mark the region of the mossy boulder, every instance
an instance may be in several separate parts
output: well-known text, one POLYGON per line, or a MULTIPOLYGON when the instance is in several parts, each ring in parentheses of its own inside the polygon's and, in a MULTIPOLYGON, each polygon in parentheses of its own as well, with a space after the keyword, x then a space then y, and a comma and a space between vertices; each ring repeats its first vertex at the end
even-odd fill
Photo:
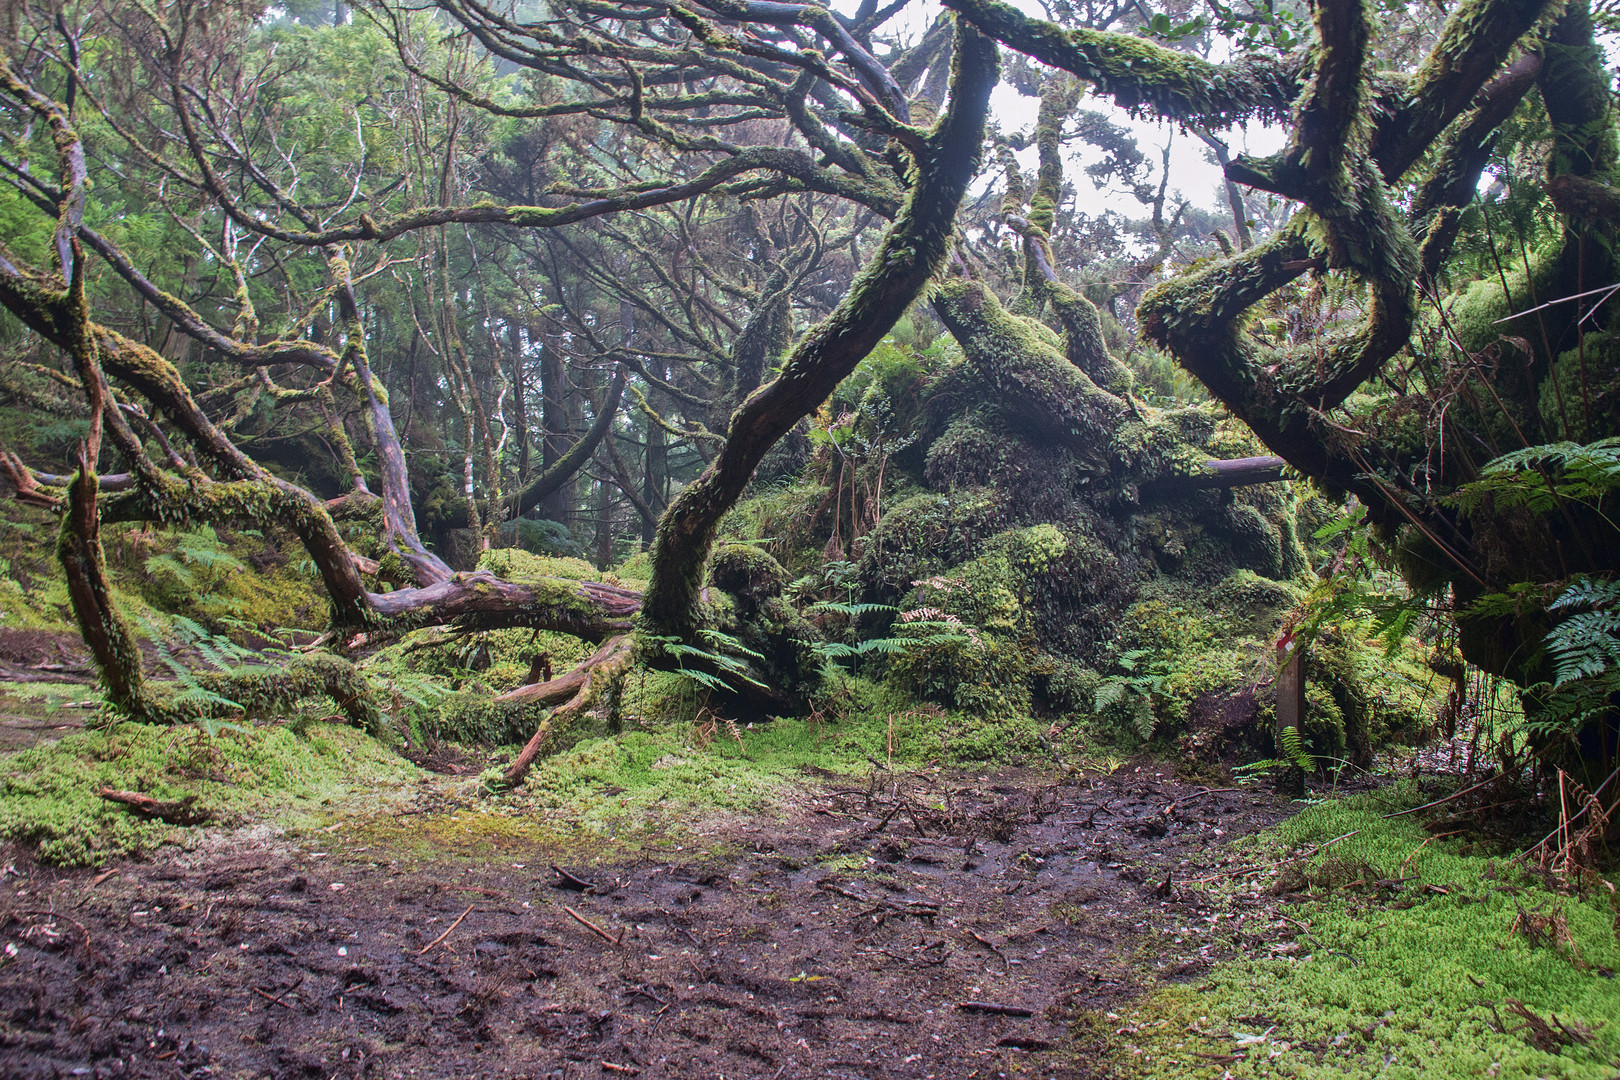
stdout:
POLYGON ((747 651, 744 656, 768 684, 795 696, 807 693, 819 685, 821 662, 815 645, 823 639, 819 631, 782 595, 788 579, 785 569, 770 555, 750 545, 729 544, 718 547, 710 560, 708 597, 709 620, 717 630, 736 639, 747 651))
POLYGON ((775 558, 756 547, 744 544, 726 544, 717 547, 711 559, 709 575, 710 584, 732 595, 738 599, 756 605, 772 598, 780 597, 787 583, 787 573, 775 558))

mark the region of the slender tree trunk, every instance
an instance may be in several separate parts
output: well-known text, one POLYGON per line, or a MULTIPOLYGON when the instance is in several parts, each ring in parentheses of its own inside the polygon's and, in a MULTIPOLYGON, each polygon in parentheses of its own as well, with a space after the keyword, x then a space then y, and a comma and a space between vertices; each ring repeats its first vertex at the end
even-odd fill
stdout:
MULTIPOLYGON (((568 386, 566 367, 560 355, 548 345, 542 345, 541 378, 543 402, 542 421, 544 432, 542 447, 542 469, 549 469, 566 453, 570 446, 576 425, 570 409, 572 395, 568 386)), ((541 512, 549 519, 569 527, 573 524, 576 501, 575 480, 570 476, 540 503, 541 512)))
MULTIPOLYGON (((668 447, 664 429, 649 419, 646 425, 646 441, 642 482, 642 500, 647 506, 655 508, 665 505, 668 493, 668 447)), ((650 547, 656 535, 656 521, 644 520, 642 530, 643 548, 650 547)))
POLYGON ((607 469, 603 469, 604 476, 597 484, 597 517, 595 537, 595 553, 598 569, 605 570, 613 566, 612 501, 613 485, 606 480, 607 469))
POLYGON ((733 416, 725 444, 709 468, 672 501, 659 526, 653 550, 653 578, 644 602, 643 621, 656 632, 691 639, 698 629, 698 597, 719 522, 738 500, 765 453, 802 418, 815 410, 907 311, 945 260, 952 239, 956 210, 977 167, 990 91, 997 78, 997 46, 970 27, 958 21, 951 101, 943 117, 918 150, 915 184, 893 227, 836 310, 797 342, 774 380, 749 395, 733 416))

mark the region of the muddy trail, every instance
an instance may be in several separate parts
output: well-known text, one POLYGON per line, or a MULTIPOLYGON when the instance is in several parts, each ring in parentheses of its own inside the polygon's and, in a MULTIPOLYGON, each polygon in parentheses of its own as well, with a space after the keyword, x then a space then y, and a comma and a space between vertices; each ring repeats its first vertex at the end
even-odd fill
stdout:
POLYGON ((617 862, 568 863, 565 853, 506 844, 480 859, 417 859, 319 833, 295 841, 246 831, 98 873, 51 871, 9 852, 0 902, 0 1073, 8 1077, 756 1077, 911 1078, 1104 1076, 1109 1009, 1165 980, 1190 981, 1221 957, 1271 946, 1290 932, 1228 841, 1270 825, 1290 811, 1275 795, 1183 783, 1152 762, 1101 774, 875 774, 865 786, 825 780, 787 821, 737 819, 617 862))

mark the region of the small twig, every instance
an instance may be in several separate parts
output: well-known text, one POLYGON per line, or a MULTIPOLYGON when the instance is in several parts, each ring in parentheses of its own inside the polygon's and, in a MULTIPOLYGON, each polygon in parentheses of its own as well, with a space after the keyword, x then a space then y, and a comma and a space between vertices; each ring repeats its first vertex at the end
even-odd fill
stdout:
POLYGON ((471 905, 438 937, 420 950, 418 955, 423 955, 443 941, 453 932, 473 909, 475 905, 471 905))
POLYGON ((1620 776, 1620 766, 1616 767, 1574 815, 1566 821, 1561 821, 1558 827, 1536 844, 1514 857, 1513 862, 1522 862, 1566 830, 1585 814, 1598 800, 1611 782, 1620 776))
POLYGON ((1001 949, 991 941, 970 928, 968 932, 972 938, 987 948, 1000 958, 1005 966, 1010 967, 1010 963, 1001 949))
POLYGON ((669 1003, 652 991, 649 986, 644 984, 629 988, 623 992, 623 996, 639 995, 666 1007, 669 1003))
POLYGON ((869 830, 867 835, 875 835, 881 833, 895 816, 899 813, 902 808, 902 804, 896 804, 890 808, 878 824, 869 830))
POLYGON ((1293 857, 1292 861, 1300 861, 1308 858, 1330 846, 1359 834, 1361 830, 1357 829, 1332 839, 1293 857))
POLYGON ((563 909, 567 914, 587 928, 615 946, 621 945, 622 934, 618 937, 613 936, 569 906, 564 905, 563 909))
POLYGON ((292 1007, 283 999, 289 994, 293 993, 305 980, 305 975, 300 975, 299 979, 291 986, 273 996, 261 988, 253 987, 254 991, 274 1005, 278 1004, 290 1009, 292 1007))
POLYGON ((957 1004, 956 1008, 963 1011, 998 1014, 1014 1017, 1027 1018, 1034 1016, 1033 1010, 1025 1007, 985 1002, 970 1001, 957 1004))
POLYGON ((631 1075, 635 1075, 639 1073, 640 1069, 636 1067, 621 1064, 605 1060, 601 1060, 601 1067, 606 1071, 623 1074, 631 1075))
POLYGON ((1451 832, 1437 834, 1426 839, 1405 858, 1398 870, 1398 874, 1403 873, 1407 866, 1427 845, 1435 840, 1457 835, 1467 830, 1455 830, 1451 832))
POLYGON ((906 801, 905 808, 920 838, 927 838, 928 835, 923 828, 917 815, 909 800, 906 801))

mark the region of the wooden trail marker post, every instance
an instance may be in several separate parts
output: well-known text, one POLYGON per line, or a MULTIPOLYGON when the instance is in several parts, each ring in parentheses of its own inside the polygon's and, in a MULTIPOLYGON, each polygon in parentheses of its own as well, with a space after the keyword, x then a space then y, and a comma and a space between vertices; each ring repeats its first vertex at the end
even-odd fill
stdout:
POLYGON ((1274 739, 1277 756, 1287 762, 1277 771, 1278 792, 1296 797, 1304 795, 1304 770, 1290 760, 1285 748, 1290 742, 1297 746, 1302 738, 1306 683, 1305 649, 1299 646, 1292 628, 1284 630, 1277 643, 1276 705, 1274 739), (1288 728, 1294 728, 1294 738, 1285 743, 1284 731, 1288 728))

